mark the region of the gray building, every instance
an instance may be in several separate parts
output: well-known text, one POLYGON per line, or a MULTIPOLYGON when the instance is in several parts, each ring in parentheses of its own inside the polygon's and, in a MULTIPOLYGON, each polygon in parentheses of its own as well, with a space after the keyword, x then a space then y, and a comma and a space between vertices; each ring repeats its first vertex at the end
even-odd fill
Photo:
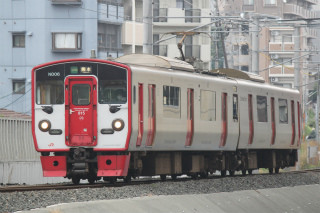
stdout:
POLYGON ((16 0, 0 0, 0 7, 0 108, 5 108, 19 112, 31 114, 31 69, 36 65, 51 61, 69 58, 88 58, 92 49, 96 49, 98 58, 115 57, 122 55, 121 39, 121 27, 124 15, 123 12, 122 0, 16 0))

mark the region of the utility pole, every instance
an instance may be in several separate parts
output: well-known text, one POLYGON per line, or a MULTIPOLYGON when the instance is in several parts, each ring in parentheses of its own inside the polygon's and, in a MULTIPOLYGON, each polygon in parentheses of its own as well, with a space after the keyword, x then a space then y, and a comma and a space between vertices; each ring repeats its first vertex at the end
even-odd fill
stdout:
POLYGON ((251 35, 252 35, 252 69, 251 69, 253 73, 258 74, 259 74, 259 17, 254 15, 253 17, 252 15, 253 20, 252 31, 253 31, 251 35))
POLYGON ((294 50, 295 50, 294 54, 294 58, 296 58, 296 60, 294 62, 294 88, 299 89, 301 88, 299 87, 300 81, 300 60, 299 58, 300 54, 299 49, 300 51, 300 26, 296 25, 294 28, 294 50))
POLYGON ((135 4, 135 0, 131 0, 132 4, 132 26, 133 24, 132 29, 132 45, 131 49, 132 47, 131 53, 135 53, 136 37, 135 39, 136 31, 136 18, 135 9, 136 11, 135 4))
POLYGON ((152 43, 153 45, 152 37, 153 39, 152 28, 153 28, 152 21, 153 21, 152 16, 153 10, 152 5, 152 1, 148 0, 143 0, 143 31, 144 29, 143 36, 143 53, 148 54, 153 54, 153 48, 152 43))
POLYGON ((320 101, 319 88, 319 65, 318 63, 317 78, 317 100, 315 117, 316 135, 316 139, 318 145, 319 143, 319 105, 320 101))

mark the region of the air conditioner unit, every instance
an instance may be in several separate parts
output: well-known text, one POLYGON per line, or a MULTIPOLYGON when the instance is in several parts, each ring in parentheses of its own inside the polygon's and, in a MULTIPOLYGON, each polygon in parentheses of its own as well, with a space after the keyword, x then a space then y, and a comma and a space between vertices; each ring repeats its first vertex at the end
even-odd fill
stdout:
POLYGON ((279 55, 277 54, 271 54, 270 57, 272 59, 278 59, 279 57, 279 55))
POLYGON ((272 35, 276 36, 280 34, 279 31, 271 31, 271 35, 272 35))
POLYGON ((276 77, 271 77, 270 80, 272 82, 278 82, 279 79, 276 77))

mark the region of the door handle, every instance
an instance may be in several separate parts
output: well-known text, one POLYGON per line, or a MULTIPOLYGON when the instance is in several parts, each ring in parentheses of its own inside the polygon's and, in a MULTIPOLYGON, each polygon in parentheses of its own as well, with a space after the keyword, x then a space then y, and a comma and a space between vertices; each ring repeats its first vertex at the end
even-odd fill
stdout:
POLYGON ((71 108, 69 111, 69 114, 71 114, 76 111, 73 111, 71 108))

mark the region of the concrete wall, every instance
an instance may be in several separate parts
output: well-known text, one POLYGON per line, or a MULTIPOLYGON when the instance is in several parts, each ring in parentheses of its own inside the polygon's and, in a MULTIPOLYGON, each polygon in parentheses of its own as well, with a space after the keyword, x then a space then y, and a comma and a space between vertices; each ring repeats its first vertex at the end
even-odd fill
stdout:
POLYGON ((43 177, 41 164, 40 161, 40 154, 35 151, 34 145, 32 137, 31 126, 31 120, 27 119, 0 118, 0 184, 34 184, 51 183, 64 182, 69 180, 62 178, 47 178, 43 177))

